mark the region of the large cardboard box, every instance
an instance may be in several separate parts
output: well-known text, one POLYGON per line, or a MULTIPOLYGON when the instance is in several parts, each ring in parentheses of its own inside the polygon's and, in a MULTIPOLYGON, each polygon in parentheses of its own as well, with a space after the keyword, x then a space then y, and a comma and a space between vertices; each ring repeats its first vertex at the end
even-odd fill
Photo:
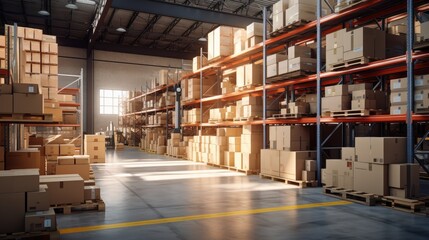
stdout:
POLYGON ((350 85, 344 84, 340 84, 338 85, 330 86, 326 86, 325 89, 325 97, 345 96, 348 95, 348 86, 350 85))
POLYGON ((48 185, 48 189, 49 201, 50 205, 68 204, 75 203, 82 203, 84 200, 84 182, 82 178, 77 174, 67 174, 65 175, 54 175, 40 176, 40 183, 48 185))
POLYGON ((287 9, 289 4, 289 0, 281 0, 274 3, 272 8, 273 14, 277 14, 281 12, 283 12, 287 9))
POLYGON ((350 161, 344 161, 340 159, 326 159, 326 168, 322 174, 322 180, 326 186, 333 186, 341 188, 350 189, 354 189, 354 167, 353 169, 354 162, 350 161))
POLYGON ((96 186, 85 186, 84 189, 84 199, 85 201, 90 200, 100 200, 101 198, 100 191, 100 187, 96 186))
POLYGON ((322 112, 329 112, 336 111, 349 110, 351 106, 350 96, 346 95, 346 96, 325 97, 322 98, 322 112))
POLYGON ((368 193, 384 196, 389 194, 388 179, 388 174, 389 166, 380 164, 360 162, 354 162, 354 190, 360 191, 368 193))
POLYGON ((295 152, 287 151, 280 151, 280 162, 279 166, 280 170, 280 177, 283 177, 287 179, 294 180, 302 180, 302 171, 305 170, 305 160, 308 159, 315 158, 315 152, 309 151, 293 151, 295 152))
POLYGON ((405 163, 407 158, 406 157, 406 137, 355 137, 356 155, 356 159, 358 162, 375 163, 382 164, 405 163))
POLYGON ((37 166, 37 169, 22 169, 16 170, 0 171, 0 194, 5 193, 30 192, 39 191, 39 170, 37 166))
POLYGON ((0 103, 1 101, 0 108, 0 113, 3 114, 11 114, 13 111, 13 95, 11 94, 0 94, 0 103))
POLYGON ((234 49, 233 36, 233 29, 232 27, 220 26, 208 34, 208 59, 209 61, 218 57, 227 56, 231 55, 232 54, 234 49))
POLYGON ((31 192, 26 192, 26 211, 29 212, 45 211, 49 209, 50 205, 49 204, 49 196, 47 192, 47 185, 40 185, 39 187, 39 191, 31 192))
POLYGON ((406 192, 408 188, 411 188, 411 197, 415 197, 419 195, 420 189, 420 181, 419 176, 420 166, 417 164, 389 164, 389 178, 388 182, 390 189, 390 194, 394 196, 401 197, 405 197, 406 192), (407 184, 408 175, 408 171, 410 171, 410 184, 407 184), (400 191, 402 189, 405 191, 400 191))
POLYGON ((272 147, 278 150, 294 151, 309 150, 310 139, 310 135, 309 128, 301 125, 296 125, 290 126, 270 126, 271 132, 276 131, 276 140, 269 141, 271 145, 272 143, 272 147))
POLYGON ((260 153, 259 151, 255 153, 242 153, 242 169, 245 170, 260 170, 260 153))
POLYGON ((253 37, 256 36, 263 36, 263 25, 262 23, 254 22, 247 26, 246 31, 247 37, 248 39, 253 37))
POLYGON ((22 114, 43 114, 43 95, 39 94, 30 94, 14 93, 13 96, 13 113, 22 114))
POLYGON ((286 11, 285 25, 288 26, 292 24, 300 21, 304 21, 308 22, 316 20, 315 7, 304 4, 299 3, 294 5, 289 6, 289 7, 286 11))
POLYGON ((25 231, 28 232, 52 231, 56 231, 57 228, 56 223, 56 217, 55 212, 53 208, 51 208, 45 211, 31 212, 27 212, 25 215, 25 231))
POLYGON ((290 46, 288 49, 288 58, 290 59, 299 58, 297 57, 308 58, 312 58, 312 50, 310 47, 304 46, 300 46, 296 45, 298 46, 290 46))
POLYGON ((341 149, 341 159, 344 161, 355 161, 355 148, 353 147, 344 147, 342 148, 341 149))
POLYGON ((346 61, 364 57, 371 59, 385 59, 386 50, 386 36, 385 32, 377 29, 363 27, 357 29, 346 32, 344 39, 344 60, 346 61))
POLYGON ((272 21, 273 19, 273 31, 276 31, 284 28, 285 24, 285 12, 278 12, 280 13, 273 14, 272 21))
POLYGON ((36 149, 24 149, 20 150, 7 153, 6 169, 32 169, 37 168, 37 170, 40 166, 40 151, 36 149))
POLYGON ((316 67, 317 67, 316 63, 317 63, 316 59, 310 58, 296 57, 298 58, 292 58, 294 59, 289 58, 288 63, 288 72, 302 71, 309 72, 316 72, 316 67))
POLYGON ((85 180, 89 180, 89 176, 90 176, 89 172, 90 168, 89 164, 81 164, 77 165, 57 165, 56 168, 56 174, 78 174, 85 180))
POLYGON ((25 227, 24 221, 25 217, 25 192, 21 192, 15 193, 0 194, 0 210, 1 214, 0 221, 0 234, 12 233, 23 232, 25 227))

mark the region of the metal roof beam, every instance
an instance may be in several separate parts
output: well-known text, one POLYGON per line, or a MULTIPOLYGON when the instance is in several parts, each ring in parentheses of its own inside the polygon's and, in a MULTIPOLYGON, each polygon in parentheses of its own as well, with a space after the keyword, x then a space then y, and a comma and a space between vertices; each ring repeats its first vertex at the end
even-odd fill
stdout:
MULTIPOLYGON (((134 11, 128 22, 126 26, 126 29, 128 32, 131 26, 138 16, 139 14, 139 12, 136 12, 134 11)), ((127 33, 125 32, 121 34, 119 38, 117 43, 120 44, 123 42, 125 34, 127 33)))
POLYGON ((107 51, 120 52, 125 53, 145 55, 163 57, 169 58, 184 59, 192 59, 195 55, 196 57, 197 52, 178 52, 168 51, 164 49, 152 49, 134 46, 124 45, 111 44, 101 43, 96 43, 94 47, 94 49, 98 50, 107 51))
POLYGON ((194 7, 188 6, 184 6, 180 4, 175 4, 166 2, 149 0, 145 1, 135 0, 112 0, 112 7, 115 8, 144 12, 159 15, 185 19, 204 22, 236 27, 245 27, 253 22, 262 22, 262 19, 250 17, 246 17, 234 14, 216 11, 194 7))
POLYGON ((111 24, 113 18, 116 12, 116 9, 113 9, 108 21, 107 25, 105 27, 101 36, 101 40, 104 40, 105 37, 111 24))
POLYGON ((112 0, 100 0, 98 4, 93 23, 92 22, 92 27, 89 31, 88 40, 89 38, 88 45, 88 53, 92 49, 96 41, 100 35, 101 33, 101 28, 104 24, 104 21, 111 6, 112 2, 112 0))
POLYGON ((21 0, 20 2, 23 16, 24 16, 25 26, 27 27, 29 26, 28 23, 27 15, 25 10, 24 1, 25 0, 21 0))
POLYGON ((135 45, 141 38, 144 34, 152 30, 157 21, 162 17, 160 15, 156 15, 154 16, 153 16, 141 33, 137 36, 131 44, 131 45, 135 45))

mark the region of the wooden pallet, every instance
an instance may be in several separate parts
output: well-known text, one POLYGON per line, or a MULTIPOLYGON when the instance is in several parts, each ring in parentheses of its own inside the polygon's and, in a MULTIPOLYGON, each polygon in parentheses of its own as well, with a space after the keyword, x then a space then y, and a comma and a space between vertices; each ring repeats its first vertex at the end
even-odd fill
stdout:
POLYGON ((71 214, 72 212, 93 211, 105 211, 105 205, 104 201, 100 199, 101 200, 89 200, 84 203, 78 204, 73 204, 55 205, 50 207, 53 207, 56 213, 71 214))
POLYGON ((262 118, 258 116, 251 116, 249 117, 243 117, 234 119, 233 121, 252 121, 257 120, 262 118))
POLYGON ((219 56, 214 58, 213 58, 207 61, 208 63, 212 63, 223 60, 224 59, 229 56, 219 56))
POLYGON ((3 120, 19 120, 38 121, 53 121, 53 115, 51 114, 18 114, 12 113, 14 114, 0 114, 0 119, 3 120))
POLYGON ((1 234, 0 237, 1 240, 13 240, 11 239, 20 240, 26 240, 24 239, 33 240, 59 240, 60 238, 60 233, 57 231, 54 231, 50 232, 37 232, 27 233, 23 232, 7 234, 1 234))
POLYGON ((290 72, 272 77, 268 78, 267 79, 267 83, 274 83, 279 81, 283 81, 283 80, 296 78, 310 75, 315 73, 299 70, 298 71, 290 72))
POLYGON ((280 35, 290 30, 291 29, 289 29, 285 27, 282 28, 272 32, 269 34, 270 38, 272 38, 280 35))
POLYGON ((314 114, 300 114, 294 113, 296 114, 290 113, 286 114, 274 114, 273 117, 267 119, 294 119, 298 118, 314 116, 314 114))
POLYGON ((357 65, 359 65, 368 64, 370 61, 371 60, 365 57, 360 57, 362 58, 358 58, 345 61, 346 62, 330 65, 329 69, 334 71, 340 69, 351 67, 357 65))
POLYGON ((309 181, 295 180, 283 178, 278 176, 274 176, 266 174, 261 173, 259 174, 260 178, 264 178, 269 179, 273 181, 277 181, 291 185, 293 185, 297 186, 301 188, 313 187, 317 187, 317 181, 309 181))
POLYGON ((299 20, 294 22, 284 27, 288 29, 286 30, 290 30, 295 29, 304 25, 305 25, 310 22, 310 21, 302 19, 299 20))
POLYGON ((341 199, 350 201, 370 206, 374 206, 377 202, 378 198, 376 195, 368 193, 356 191, 354 190, 341 188, 331 187, 324 187, 323 190, 324 194, 341 199))
POLYGON ((364 116, 375 115, 379 114, 383 112, 382 110, 374 110, 360 109, 358 110, 352 110, 334 111, 330 112, 330 116, 333 117, 349 117, 364 116))
POLYGON ((351 8, 356 5, 361 3, 362 2, 366 1, 364 0, 345 0, 347 1, 342 1, 344 2, 335 6, 335 13, 339 13, 350 8, 351 8))
POLYGON ((418 200, 408 199, 390 196, 383 196, 380 201, 383 206, 391 207, 398 210, 408 212, 415 213, 422 212, 426 209, 425 202, 420 201, 418 200))
POLYGON ((418 114, 429 114, 429 108, 419 108, 415 110, 415 113, 418 114))
POLYGON ((241 91, 252 90, 256 87, 261 86, 259 85, 245 85, 247 86, 236 87, 236 91, 241 91))
POLYGON ((241 169, 234 167, 229 166, 228 169, 228 170, 233 171, 244 173, 246 175, 255 175, 259 174, 259 171, 257 170, 247 170, 241 169))

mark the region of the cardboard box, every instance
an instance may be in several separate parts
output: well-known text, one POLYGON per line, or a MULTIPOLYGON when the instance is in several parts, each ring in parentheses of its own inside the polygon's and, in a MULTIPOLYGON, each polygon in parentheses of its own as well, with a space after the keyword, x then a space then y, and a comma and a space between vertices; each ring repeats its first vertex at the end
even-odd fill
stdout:
POLYGON ((342 148, 341 149, 341 156, 343 161, 355 161, 355 148, 353 147, 344 147, 342 148))
POLYGON ((246 31, 246 35, 248 39, 253 37, 256 36, 263 36, 263 24, 261 23, 254 22, 247 26, 246 31))
POLYGON ((7 233, 12 233, 23 232, 25 228, 24 220, 25 218, 25 192, 20 192, 18 193, 14 193, 0 194, 0 212, 2 213, 2 217, 0 219, 0 233, 4 234, 7 233))
POLYGON ((51 208, 45 211, 31 212, 27 212, 25 215, 25 231, 28 232, 52 231, 56 231, 57 228, 56 223, 56 217, 55 212, 53 208, 51 208))
POLYGON ((388 179, 388 165, 377 164, 373 163, 358 162, 354 162, 354 190, 379 195, 385 196, 389 194, 388 179))
POLYGON ((386 44, 386 35, 383 31, 376 29, 363 27, 357 29, 346 32, 344 39, 344 60, 346 61, 364 57, 372 59, 384 59, 386 53, 385 48, 386 50, 385 42, 386 44))
POLYGON ((0 194, 7 193, 5 194, 11 193, 30 192, 39 190, 39 171, 37 166, 37 169, 22 169, 16 170, 0 171, 0 194))
POLYGON ((68 174, 64 175, 56 175, 40 176, 40 183, 48 186, 49 201, 50 205, 54 205, 76 203, 80 203, 84 202, 84 182, 81 176, 77 174, 68 174))
POLYGON ((35 169, 35 168, 39 169, 40 165, 40 151, 36 149, 24 149, 20 150, 7 153, 6 169, 10 170, 11 169, 35 169))
POLYGON ((277 64, 271 64, 273 65, 268 65, 267 68, 267 78, 271 78, 272 77, 277 76, 278 72, 277 71, 277 64))
POLYGON ((317 169, 317 167, 316 160, 305 160, 305 171, 316 171, 317 169))
POLYGON ((348 85, 346 84, 341 84, 337 85, 331 86, 326 86, 325 89, 325 97, 345 96, 348 95, 348 85))
POLYGON ((65 156, 70 156, 74 155, 75 151, 76 148, 74 144, 60 144, 60 154, 58 155, 65 156))
POLYGON ((57 156, 61 154, 59 154, 60 152, 60 145, 58 144, 49 144, 45 145, 45 155, 52 156, 57 156))
POLYGON ((407 78, 400 78, 396 79, 391 79, 390 82, 390 86, 391 92, 402 91, 402 92, 407 90, 408 83, 407 78))
POLYGON ((224 26, 220 26, 211 32, 208 33, 208 60, 211 60, 218 57, 224 56, 228 56, 232 54, 234 49, 233 38, 233 28, 224 26))
POLYGON ((0 94, 0 100, 1 104, 0 105, 0 113, 3 114, 9 114, 13 113, 13 95, 11 94, 0 94))
POLYGON ((39 91, 38 84, 26 83, 14 83, 13 86, 13 93, 33 94, 39 94, 39 91))
POLYGON ((289 67, 288 64, 289 64, 288 60, 282 60, 284 61, 280 61, 278 64, 278 75, 280 75, 285 74, 289 72, 288 67, 289 67))
POLYGON ((288 49, 288 58, 290 59, 299 58, 297 57, 308 58, 312 58, 312 50, 310 47, 304 46, 290 46, 288 49))
POLYGON ((75 164, 75 160, 73 156, 59 156, 58 155, 57 160, 58 165, 73 165, 75 164))
POLYGON ((235 152, 234 155, 234 167, 238 169, 242 169, 242 153, 240 152, 235 152))
POLYGON ((290 59, 289 57, 288 64, 288 72, 302 71, 311 72, 316 72, 316 63, 317 63, 316 59, 310 58, 296 57, 298 58, 290 59))
POLYGON ((49 210, 50 205, 49 204, 49 196, 47 192, 47 185, 40 185, 39 190, 40 191, 30 192, 26 192, 26 210, 27 212, 31 212, 44 211, 49 210))
POLYGON ((273 22, 273 30, 275 33, 275 31, 283 29, 285 25, 285 12, 281 12, 273 14, 272 20, 273 22))
POLYGON ((288 151, 280 151, 280 162, 279 166, 280 170, 280 177, 283 177, 287 179, 296 180, 302 180, 302 172, 305 168, 305 160, 308 159, 315 158, 315 152, 307 151, 296 151, 292 152, 288 151))
POLYGON ((403 91, 399 92, 392 92, 390 95, 390 103, 393 105, 402 105, 407 103, 407 98, 408 96, 407 91, 403 91))
POLYGON ((350 96, 345 96, 325 97, 322 98, 322 112, 329 112, 336 111, 349 110, 351 106, 350 96))
POLYGON ((388 184, 389 182, 389 187, 401 189, 406 189, 410 186, 411 187, 411 191, 412 197, 418 196, 420 191, 420 186, 419 188, 420 183, 419 176, 420 168, 419 164, 389 164, 389 177, 388 184), (410 184, 409 186, 407 183, 408 171, 410 171, 410 184))
POLYGON ((288 26, 294 23, 298 22, 302 20, 308 22, 316 20, 315 7, 299 3, 300 4, 291 5, 286 11, 285 25, 288 26))
POLYGON ((261 149, 261 173, 268 174, 266 175, 279 176, 280 174, 280 151, 272 149, 261 149))
POLYGON ((57 162, 56 160, 54 161, 46 161, 46 174, 49 175, 54 175, 56 174, 56 170, 57 162))
POLYGON ((83 141, 88 142, 101 142, 105 143, 105 135, 91 135, 85 134, 85 140, 83 141))
POLYGON ((100 187, 96 186, 85 186, 84 189, 84 199, 85 201, 90 200, 100 200, 101 198, 100 191, 100 187))
POLYGON ((322 173, 322 182, 324 182, 326 186, 333 186, 341 188, 350 189, 354 189, 354 167, 353 169, 354 162, 350 161, 344 161, 340 159, 326 159, 326 168, 322 173))
POLYGON ((351 103, 351 109, 356 110, 363 110, 365 109, 370 110, 377 109, 376 100, 364 99, 360 99, 358 100, 352 100, 351 103))
POLYGON ((0 95, 7 94, 12 94, 12 85, 8 84, 0 84, 0 95))
POLYGON ((255 170, 259 171, 260 169, 260 153, 259 151, 256 153, 242 153, 242 169, 245 170, 255 170))
POLYGON ((406 114, 407 110, 407 105, 394 105, 396 106, 391 106, 390 109, 390 113, 391 115, 395 115, 406 114))
POLYGON ((273 9, 273 14, 277 14, 281 12, 283 12, 288 8, 289 2, 288 0, 280 0, 273 4, 272 11, 273 9))
POLYGON ((316 175, 315 171, 309 171, 303 170, 302 173, 302 180, 305 181, 315 181, 316 179, 316 175))
POLYGON ((85 165, 90 163, 90 156, 88 155, 75 155, 73 156, 74 158, 75 164, 78 165, 82 164, 85 165))
POLYGON ((407 158, 406 157, 406 137, 355 137, 356 155, 356 160, 359 162, 373 163, 384 164, 405 163, 407 158))
POLYGON ((276 64, 280 62, 288 59, 288 55, 284 53, 277 53, 275 54, 274 54, 267 56, 267 66, 276 64))
POLYGON ((56 174, 78 174, 85 180, 89 180, 89 168, 90 170, 89 164, 81 164, 77 165, 57 165, 56 168, 56 174))
POLYGON ((28 94, 14 93, 13 96, 13 113, 22 114, 43 114, 43 96, 40 94, 28 94))
MULTIPOLYGON (((292 126, 280 126, 274 127, 273 132, 276 128, 276 141, 275 146, 277 150, 296 151, 309 150, 309 145, 310 139, 309 130, 307 127, 299 125, 294 125, 292 126)), ((270 126, 271 129, 274 126, 270 126)))
POLYGON ((246 64, 245 67, 245 78, 244 80, 245 86, 250 85, 258 85, 262 84, 262 65, 258 64, 246 64))
POLYGON ((344 47, 342 46, 339 47, 327 50, 326 51, 326 62, 327 70, 330 71, 331 71, 334 66, 335 65, 344 63, 344 47))

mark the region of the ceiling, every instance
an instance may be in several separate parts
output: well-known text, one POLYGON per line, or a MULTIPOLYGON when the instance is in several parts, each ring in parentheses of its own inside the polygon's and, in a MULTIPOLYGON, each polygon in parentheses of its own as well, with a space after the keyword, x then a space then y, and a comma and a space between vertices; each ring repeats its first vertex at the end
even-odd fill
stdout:
POLYGON ((95 4, 88 4, 88 0, 74 0, 79 9, 73 10, 64 7, 70 0, 0 0, 0 22, 1 32, 4 33, 4 24, 11 24, 16 23, 20 26, 44 29, 44 33, 56 35, 60 45, 95 49, 134 53, 188 59, 198 54, 201 47, 205 48, 208 43, 197 40, 219 25, 227 25, 237 27, 244 27, 248 24, 255 21, 262 22, 262 10, 264 6, 271 6, 276 0, 141 0, 94 0, 95 4), (50 12, 50 16, 43 16, 37 13, 40 9, 45 9, 50 12), (126 33, 116 31, 120 27, 126 29, 126 33))

